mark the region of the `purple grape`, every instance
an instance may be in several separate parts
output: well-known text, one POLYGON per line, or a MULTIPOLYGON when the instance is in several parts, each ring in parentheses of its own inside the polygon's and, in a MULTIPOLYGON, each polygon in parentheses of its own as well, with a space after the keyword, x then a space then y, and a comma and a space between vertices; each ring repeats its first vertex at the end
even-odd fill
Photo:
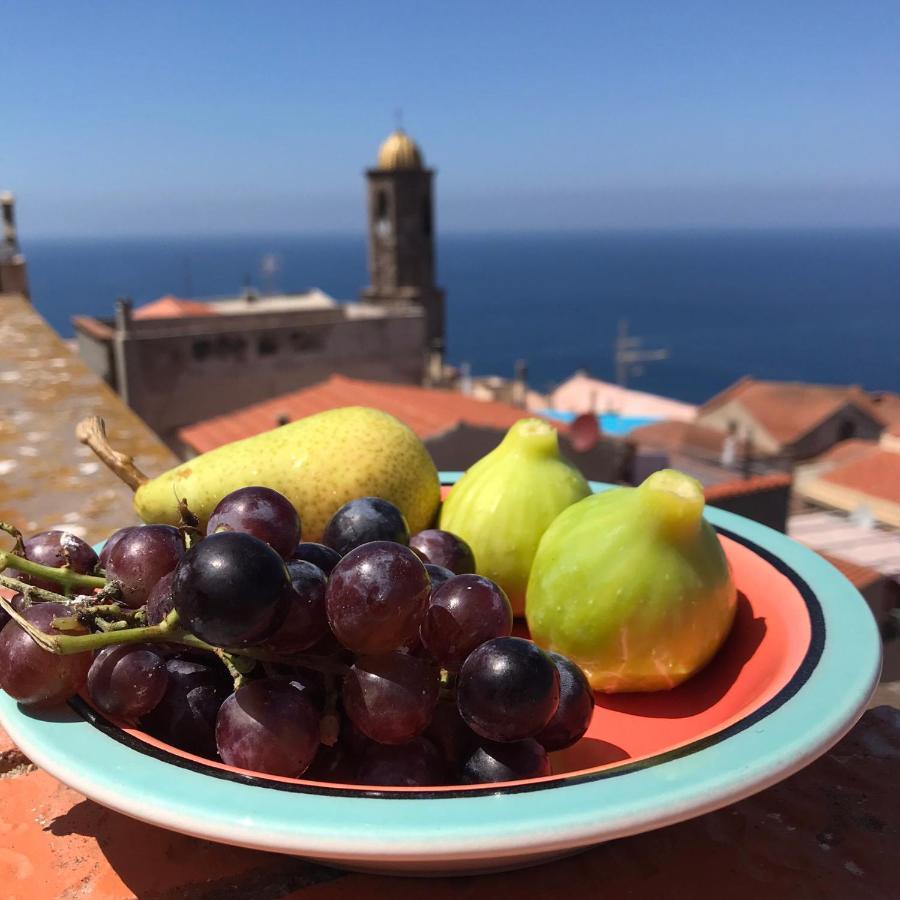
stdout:
POLYGON ((558 670, 560 682, 560 696, 558 708, 549 722, 534 738, 548 751, 560 750, 573 745, 584 735, 590 725, 594 708, 594 694, 585 674, 579 666, 564 656, 551 651, 548 654, 558 670))
POLYGON ((92 702, 99 710, 107 715, 133 723, 150 712, 158 705, 166 691, 168 676, 165 660, 152 644, 120 644, 103 649, 96 656, 88 672, 87 685, 92 702))
POLYGON ((313 646, 329 633, 325 601, 327 578, 320 568, 309 562, 291 559, 287 564, 289 583, 285 588, 287 609, 286 617, 276 632, 266 640, 266 648, 278 654, 288 655, 301 652, 313 646))
POLYGON ((454 767, 458 767, 461 762, 469 756, 480 739, 465 723, 459 713, 456 703, 451 700, 441 700, 436 707, 431 722, 423 734, 438 748, 444 758, 454 767))
POLYGON ((138 526, 126 526, 115 531, 105 542, 99 554, 99 565, 101 569, 106 570, 110 553, 119 541, 129 532, 138 526))
POLYGON ((400 744, 411 740, 423 732, 430 722, 439 696, 440 680, 438 669, 428 661, 400 653, 377 657, 359 657, 346 676, 343 685, 343 701, 345 712, 359 730, 375 741, 386 744, 400 744))
POLYGON ((326 576, 330 575, 334 568, 341 559, 341 555, 331 548, 319 543, 309 542, 303 542, 298 544, 288 561, 301 560, 312 563, 324 572, 326 576))
POLYGON ((433 591, 420 630, 420 636, 425 647, 442 666, 452 670, 458 669, 473 650, 487 640, 511 635, 513 616, 511 605, 504 591, 492 581, 477 575, 463 574, 450 579, 433 591))
POLYGON ((432 592, 455 575, 453 572, 445 567, 425 562, 425 567, 430 579, 432 592))
POLYGON ((337 551, 341 556, 366 543, 387 541, 405 545, 409 544, 409 530, 405 518, 397 507, 388 501, 378 497, 363 497, 348 502, 338 509, 326 526, 323 536, 323 543, 337 551))
POLYGON ((321 672, 298 667, 293 669, 288 679, 291 685, 305 694, 312 704, 321 711, 324 706, 326 693, 325 678, 321 672))
MULTIPOLYGON (((23 594, 17 592, 10 597, 8 601, 13 608, 17 612, 21 614, 28 608, 25 601, 23 594)), ((0 630, 12 619, 4 608, 0 607, 0 630)))
MULTIPOLYGON (((36 534, 24 541, 24 557, 32 562, 55 568, 60 568, 67 565, 72 572, 87 575, 94 574, 98 564, 98 556, 88 544, 76 535, 64 531, 52 530, 36 534)), ((12 568, 8 571, 9 576, 38 588, 59 593, 60 585, 51 579, 27 574, 12 568)))
POLYGON ((318 712, 302 692, 286 682, 270 679, 262 679, 243 686, 225 700, 218 713, 215 734, 219 755, 228 765, 272 775, 297 777, 306 771, 316 754, 320 741, 318 712))
POLYGON ((220 647, 233 647, 262 641, 274 633, 282 623, 288 608, 286 567, 280 556, 264 542, 248 534, 239 532, 221 532, 209 536, 192 547, 176 569, 172 589, 181 624, 202 640, 220 647))
POLYGON ((329 625, 341 644, 358 654, 388 653, 413 638, 416 634, 430 594, 430 582, 423 563, 406 547, 383 540, 363 545, 348 553, 335 568, 328 582, 326 601, 329 625))
POLYGON ((409 541, 409 546, 423 556, 425 561, 448 569, 457 575, 475 573, 476 565, 473 551, 463 539, 447 531, 436 529, 427 529, 412 536, 409 541))
POLYGON ((321 744, 312 763, 303 775, 304 779, 336 784, 356 784, 357 778, 358 762, 340 742, 331 747, 321 744))
POLYGON ((506 782, 529 779, 547 776, 551 774, 550 764, 545 749, 533 739, 527 739, 519 741, 506 743, 482 742, 464 762, 461 771, 462 783, 472 784, 506 782))
POLYGON ((175 657, 166 660, 167 686, 162 699, 150 713, 142 718, 141 725, 148 733, 163 741, 193 754, 212 758, 216 757, 215 728, 219 708, 232 691, 232 684, 223 665, 213 657, 209 662, 175 657))
POLYGON ((162 577, 173 571, 185 554, 184 540, 181 533, 177 528, 167 525, 149 525, 133 528, 119 539, 107 558, 107 578, 120 584, 123 604, 132 608, 138 608, 146 603, 153 588, 162 577))
MULTIPOLYGON (((5 625, 0 633, 0 687, 21 704, 33 708, 42 708, 61 704, 75 695, 85 684, 92 661, 92 653, 88 652, 69 655, 56 655, 39 647, 27 633, 13 620, 5 625)), ((43 602, 27 608, 22 614, 27 621, 46 634, 58 634, 51 624, 54 619, 71 616, 71 610, 63 603, 43 602)))
POLYGON ((258 486, 249 486, 234 491, 224 497, 215 508, 207 524, 207 536, 223 530, 249 534, 268 544, 285 559, 291 557, 300 538, 301 525, 299 515, 291 502, 283 495, 269 488, 258 486))
POLYGON ((151 591, 146 604, 146 620, 148 625, 159 625, 174 608, 174 597, 172 589, 174 578, 174 570, 165 575, 156 583, 151 591))
POLYGON ((421 736, 403 745, 392 746, 374 744, 365 755, 357 771, 358 782, 362 784, 388 786, 423 787, 446 784, 448 780, 447 766, 440 754, 431 742, 421 736))
POLYGON ((481 644, 465 660, 457 679, 457 703, 462 718, 473 731, 490 741, 507 742, 516 741, 535 736, 549 723, 559 704, 559 674, 551 658, 531 641, 513 637, 499 637, 481 644))

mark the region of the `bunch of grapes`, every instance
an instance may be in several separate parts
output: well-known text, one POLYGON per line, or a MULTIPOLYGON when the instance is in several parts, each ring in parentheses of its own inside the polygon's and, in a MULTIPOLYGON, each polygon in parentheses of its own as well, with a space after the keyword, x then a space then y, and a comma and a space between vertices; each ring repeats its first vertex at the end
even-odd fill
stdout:
POLYGON ((152 525, 119 529, 106 543, 99 559, 82 540, 60 532, 46 532, 20 544, 18 555, 5 554, 23 590, 9 605, 16 615, 0 631, 0 686, 23 705, 46 706, 61 703, 83 690, 98 710, 189 752, 259 773, 357 784, 415 786, 510 781, 550 774, 548 752, 571 746, 587 731, 594 697, 583 673, 572 661, 512 635, 513 613, 502 588, 476 573, 472 550, 456 535, 433 529, 410 536, 404 517, 394 505, 374 496, 353 500, 337 510, 319 543, 301 542, 301 521, 288 499, 268 488, 247 487, 226 496, 215 509, 202 536, 195 528, 152 525), (72 599, 41 592, 56 589, 52 568, 65 587, 89 587, 100 592, 72 599), (36 631, 52 637, 62 652, 50 654, 33 639, 36 631))

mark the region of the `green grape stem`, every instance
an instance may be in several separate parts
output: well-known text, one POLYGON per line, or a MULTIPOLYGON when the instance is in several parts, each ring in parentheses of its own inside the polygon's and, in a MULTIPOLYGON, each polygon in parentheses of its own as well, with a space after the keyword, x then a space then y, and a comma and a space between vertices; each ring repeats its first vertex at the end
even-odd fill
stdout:
POLYGON ((177 611, 173 609, 159 625, 126 628, 117 630, 80 635, 49 635, 36 628, 14 609, 7 599, 0 595, 0 606, 42 649, 57 655, 66 655, 99 650, 109 646, 128 643, 159 642, 175 643, 192 648, 205 650, 220 656, 223 651, 233 657, 301 666, 328 674, 343 675, 349 668, 344 664, 331 659, 303 654, 286 657, 256 648, 220 648, 203 641, 181 627, 177 611))
POLYGON ((0 571, 12 567, 26 574, 43 578, 53 581, 68 589, 80 587, 85 588, 104 588, 107 583, 106 579, 101 577, 76 573, 66 567, 55 568, 36 563, 12 552, 0 552, 0 571))
POLYGON ((44 602, 54 602, 66 604, 72 604, 76 599, 68 597, 40 588, 38 588, 7 576, 0 575, 0 586, 23 594, 29 604, 37 600, 44 602))

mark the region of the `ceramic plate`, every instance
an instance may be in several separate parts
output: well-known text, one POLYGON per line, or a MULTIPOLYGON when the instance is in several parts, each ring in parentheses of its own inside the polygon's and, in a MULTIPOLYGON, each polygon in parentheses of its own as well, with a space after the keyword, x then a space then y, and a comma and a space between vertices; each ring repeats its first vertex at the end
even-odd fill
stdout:
POLYGON ((655 694, 600 697, 589 733, 577 746, 553 756, 554 776, 503 785, 422 789, 371 789, 259 776, 194 757, 100 718, 80 699, 59 710, 28 714, 0 693, 0 721, 25 754, 60 780, 107 807, 151 823, 215 841, 297 855, 350 868, 403 872, 474 872, 531 864, 611 839, 667 825, 732 803, 796 772, 835 743, 860 718, 880 674, 881 644, 874 620, 861 596, 839 572, 810 550, 761 525, 718 509, 708 509, 706 515, 719 532, 741 596, 735 626, 723 649, 704 671, 676 690, 655 694))

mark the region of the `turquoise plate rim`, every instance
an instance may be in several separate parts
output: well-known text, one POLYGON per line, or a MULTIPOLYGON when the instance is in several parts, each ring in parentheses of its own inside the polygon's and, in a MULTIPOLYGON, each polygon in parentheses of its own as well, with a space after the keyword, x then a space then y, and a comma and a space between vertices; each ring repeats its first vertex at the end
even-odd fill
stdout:
MULTIPOLYGON (((131 749, 68 707, 36 713, 25 712, 9 697, 0 693, 0 722, 20 749, 38 766, 102 805, 138 819, 198 837, 232 844, 360 865, 429 864, 469 861, 511 860, 563 852, 677 822, 734 802, 793 774, 829 748, 849 730, 863 712, 877 684, 881 668, 881 642, 877 626, 863 598, 844 576, 817 554, 780 533, 732 513, 708 507, 705 515, 718 529, 756 548, 794 581, 821 612, 818 643, 787 698, 748 725, 723 731, 724 737, 693 743, 688 751, 617 768, 618 776, 553 782, 539 790, 491 788, 448 795, 359 793, 351 795, 275 790, 249 780, 214 777, 131 749)), ((461 473, 440 473, 444 484, 456 482, 461 473)), ((592 482, 595 492, 611 486, 592 482)))

